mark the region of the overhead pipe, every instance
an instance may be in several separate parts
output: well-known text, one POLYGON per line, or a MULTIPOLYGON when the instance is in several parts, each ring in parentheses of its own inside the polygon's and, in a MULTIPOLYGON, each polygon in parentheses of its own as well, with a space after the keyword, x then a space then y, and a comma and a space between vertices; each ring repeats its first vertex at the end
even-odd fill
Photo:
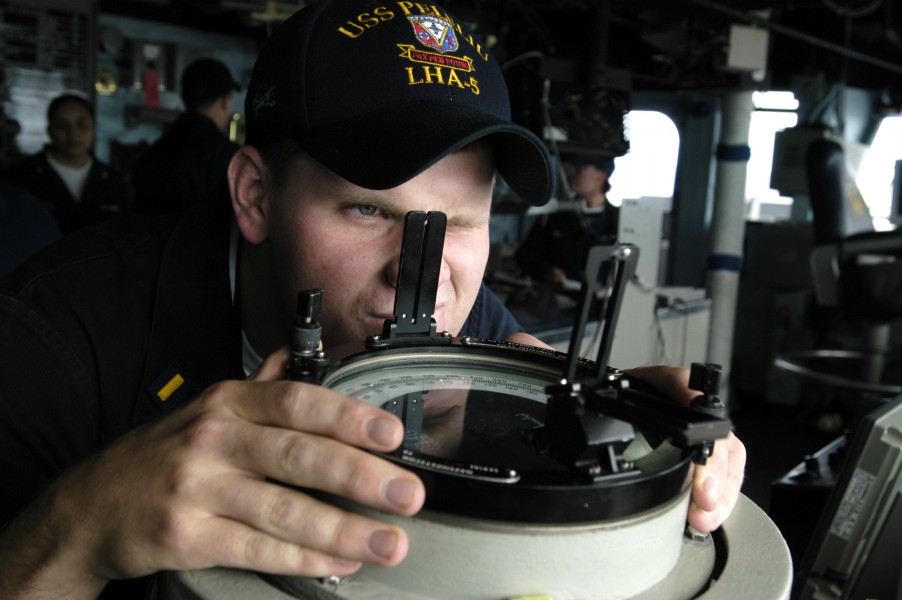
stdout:
POLYGON ((807 44, 827 50, 853 60, 883 69, 896 74, 902 74, 902 65, 858 51, 846 46, 822 39, 810 34, 790 28, 760 17, 750 12, 745 11, 711 0, 681 0, 716 11, 752 25, 764 28, 772 32, 789 37, 807 44))
POLYGON ((750 156, 750 149, 748 144, 751 116, 753 110, 752 91, 735 91, 723 95, 721 110, 721 140, 717 149, 717 162, 712 230, 707 270, 707 292, 712 302, 708 344, 708 361, 722 366, 721 398, 726 402, 729 395, 733 341, 745 226, 745 192, 747 167, 750 156))

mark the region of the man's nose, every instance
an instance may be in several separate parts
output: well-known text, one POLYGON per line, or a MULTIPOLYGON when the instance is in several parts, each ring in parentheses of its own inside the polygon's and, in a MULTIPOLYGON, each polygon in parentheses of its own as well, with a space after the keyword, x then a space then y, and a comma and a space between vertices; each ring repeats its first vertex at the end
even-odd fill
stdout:
MULTIPOLYGON (((401 241, 401 236, 399 236, 397 242, 396 250, 390 257, 384 270, 386 281, 391 287, 397 288, 400 275, 401 241)), ((450 278, 450 268, 447 261, 447 253, 443 253, 440 265, 440 270, 438 278, 438 285, 440 286, 450 278)))
POLYGON ((400 274, 400 243, 397 252, 391 254, 385 268, 386 280, 389 285, 394 288, 397 288, 400 274))

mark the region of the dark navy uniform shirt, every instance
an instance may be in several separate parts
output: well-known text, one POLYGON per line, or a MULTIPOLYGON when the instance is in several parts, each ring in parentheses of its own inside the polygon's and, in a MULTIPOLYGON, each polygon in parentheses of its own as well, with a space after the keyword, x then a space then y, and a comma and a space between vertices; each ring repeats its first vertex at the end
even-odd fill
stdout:
POLYGON ((134 213, 134 201, 131 186, 120 172, 94 157, 80 200, 75 199, 62 179, 48 162, 46 151, 42 151, 7 168, 0 174, 0 178, 11 184, 28 190, 55 219, 63 234, 116 217, 134 213))

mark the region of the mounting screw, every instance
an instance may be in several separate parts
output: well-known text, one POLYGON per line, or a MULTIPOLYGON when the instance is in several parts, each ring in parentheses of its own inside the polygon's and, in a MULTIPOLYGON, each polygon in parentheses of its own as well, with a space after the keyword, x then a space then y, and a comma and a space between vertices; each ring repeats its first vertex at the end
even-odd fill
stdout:
POLYGON ((708 363, 692 363, 689 380, 689 388, 694 390, 701 391, 702 395, 695 398, 692 402, 692 408, 720 418, 726 417, 727 413, 726 406, 718 396, 722 371, 722 367, 716 364, 708 363))
POLYGON ((321 327, 315 319, 322 309, 323 295, 323 289, 308 289, 298 292, 297 309, 297 318, 292 325, 290 332, 290 337, 289 341, 292 351, 298 355, 309 356, 317 351, 321 338, 321 327))

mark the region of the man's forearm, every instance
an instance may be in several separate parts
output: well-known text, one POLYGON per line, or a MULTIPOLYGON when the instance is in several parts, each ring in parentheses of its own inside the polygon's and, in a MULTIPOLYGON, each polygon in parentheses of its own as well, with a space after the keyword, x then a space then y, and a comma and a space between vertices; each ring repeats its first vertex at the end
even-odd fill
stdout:
POLYGON ((0 599, 93 599, 99 595, 107 581, 94 575, 86 562, 85 541, 90 536, 79 530, 79 516, 61 497, 62 482, 58 482, 45 491, 13 521, 0 532, 0 599))

